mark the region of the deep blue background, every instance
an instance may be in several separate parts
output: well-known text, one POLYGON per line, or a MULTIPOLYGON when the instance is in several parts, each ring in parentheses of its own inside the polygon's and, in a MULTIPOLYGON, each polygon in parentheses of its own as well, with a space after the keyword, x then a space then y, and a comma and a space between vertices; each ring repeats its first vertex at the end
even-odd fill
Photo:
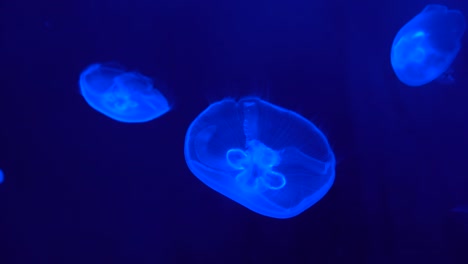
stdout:
POLYGON ((156 0, 90 0, 50 1, 15 0, 0 2, 0 166, 5 172, 5 181, 0 187, 0 263, 67 263, 356 263, 360 264, 415 263, 468 263, 468 216, 451 210, 468 203, 468 36, 464 37, 461 51, 454 65, 456 82, 452 85, 431 84, 417 88, 406 87, 394 76, 389 59, 391 43, 398 30, 429 3, 445 4, 468 15, 467 1, 349 0, 286 1, 156 0), (257 95, 273 103, 298 112, 318 125, 329 138, 338 160, 335 185, 321 201, 299 216, 288 220, 271 219, 256 214, 211 190, 192 175, 185 164, 183 153, 184 135, 191 121, 211 103, 227 96, 238 96, 257 95), (115 61, 156 79, 169 94, 174 106, 173 111, 152 122, 130 125, 116 122, 91 109, 79 94, 78 76, 90 63, 115 61))

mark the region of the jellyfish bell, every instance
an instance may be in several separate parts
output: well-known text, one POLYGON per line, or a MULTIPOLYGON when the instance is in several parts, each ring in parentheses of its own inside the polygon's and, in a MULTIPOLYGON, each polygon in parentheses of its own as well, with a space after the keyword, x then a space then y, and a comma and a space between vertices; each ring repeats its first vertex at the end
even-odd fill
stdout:
POLYGON ((255 97, 246 97, 237 101, 233 99, 225 99, 212 104, 194 119, 187 131, 184 150, 186 162, 192 173, 209 187, 255 212, 267 216, 277 218, 288 218, 296 216, 319 201, 332 186, 335 175, 335 157, 325 136, 315 125, 298 114, 255 97))
POLYGON ((448 70, 451 65, 458 54, 461 46, 460 42, 466 27, 465 19, 462 13, 458 10, 450 10, 446 7, 442 5, 427 5, 423 10, 401 28, 395 37, 391 50, 391 63, 394 71, 399 80, 409 86, 420 86, 435 80, 441 75, 448 70))

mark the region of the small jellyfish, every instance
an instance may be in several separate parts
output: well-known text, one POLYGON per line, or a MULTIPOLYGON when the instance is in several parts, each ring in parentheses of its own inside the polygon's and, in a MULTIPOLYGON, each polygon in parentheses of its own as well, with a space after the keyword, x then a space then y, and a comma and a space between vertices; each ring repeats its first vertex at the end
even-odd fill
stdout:
POLYGON ((0 184, 3 183, 4 179, 4 174, 2 170, 0 168, 0 184))
POLYGON ((466 205, 462 205, 452 208, 451 212, 452 210, 452 212, 461 213, 468 213, 468 206, 466 205))
POLYGON ((465 30, 466 24, 463 14, 458 10, 448 10, 446 6, 434 4, 429 4, 422 11, 400 29, 393 42, 391 50, 391 63, 395 73, 401 82, 409 86, 420 86, 428 83, 436 79, 447 71, 460 50, 460 42, 465 30))
POLYGON ((118 67, 109 65, 99 64, 93 64, 83 71, 80 77, 80 86, 83 97, 90 106, 99 112, 117 121, 128 123, 138 123, 150 121, 164 114, 170 110, 170 106, 167 100, 160 91, 154 88, 151 79, 136 72, 128 72, 118 67))
POLYGON ((205 184, 216 191, 259 214, 275 218, 289 218, 298 215, 319 201, 326 194, 333 184, 335 175, 335 158, 326 137, 313 123, 296 113, 254 97, 247 97, 238 101, 227 99, 214 103, 196 117, 189 127, 186 134, 184 151, 186 162, 191 172, 205 184))

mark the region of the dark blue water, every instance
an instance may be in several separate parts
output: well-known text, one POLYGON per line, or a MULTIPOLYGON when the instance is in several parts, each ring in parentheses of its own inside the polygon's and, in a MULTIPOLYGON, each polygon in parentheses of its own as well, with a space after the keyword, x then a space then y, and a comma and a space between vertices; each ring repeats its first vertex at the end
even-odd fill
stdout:
MULTIPOLYGON (((468 263, 468 221, 466 208, 468 201, 468 37, 463 37, 461 50, 453 65, 454 83, 444 85, 436 82, 420 87, 407 87, 396 78, 390 63, 390 49, 395 33, 430 2, 399 0, 263 1, 127 0, 37 1, 19 0, 0 2, 0 167, 6 176, 0 187, 0 263, 62 263, 345 263, 377 264, 426 263, 468 263), (261 216, 213 191, 191 174, 184 160, 184 136, 191 121, 210 104, 227 96, 239 97, 253 95, 297 112, 314 122, 328 138, 337 158, 336 179, 329 193, 315 205, 295 218, 280 220, 261 216), (139 71, 163 83, 174 103, 172 111, 151 122, 131 125, 117 122, 98 113, 88 106, 79 92, 78 79, 82 70, 92 63, 114 61, 139 71)), ((468 16, 468 2, 453 0, 436 2, 460 10, 468 16)))

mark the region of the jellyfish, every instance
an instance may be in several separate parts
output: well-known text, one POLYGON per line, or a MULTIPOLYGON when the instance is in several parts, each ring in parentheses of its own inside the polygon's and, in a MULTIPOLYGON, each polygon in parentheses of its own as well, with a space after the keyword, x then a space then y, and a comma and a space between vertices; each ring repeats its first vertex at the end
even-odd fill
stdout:
POLYGON ((276 218, 289 218, 298 215, 322 199, 332 186, 335 176, 335 158, 327 139, 321 131, 311 122, 298 114, 255 97, 246 97, 239 100, 225 99, 212 104, 194 119, 187 130, 184 147, 185 159, 190 171, 200 180, 212 189, 251 210, 261 215, 276 218))
POLYGON ((391 63, 395 73, 399 80, 409 86, 420 86, 428 83, 436 79, 448 70, 458 53, 461 45, 460 42, 465 30, 466 24, 463 14, 458 10, 448 10, 446 6, 434 4, 429 4, 422 11, 400 29, 393 42, 391 50, 391 63))
POLYGON ((94 109, 110 118, 121 122, 130 123, 140 123, 152 120, 164 114, 170 110, 170 105, 164 95, 154 87, 151 79, 137 72, 129 72, 115 65, 93 64, 83 71, 80 77, 80 87, 82 95, 87 103, 94 109))
POLYGON ((2 170, 0 168, 0 184, 3 183, 4 179, 4 174, 2 170))

